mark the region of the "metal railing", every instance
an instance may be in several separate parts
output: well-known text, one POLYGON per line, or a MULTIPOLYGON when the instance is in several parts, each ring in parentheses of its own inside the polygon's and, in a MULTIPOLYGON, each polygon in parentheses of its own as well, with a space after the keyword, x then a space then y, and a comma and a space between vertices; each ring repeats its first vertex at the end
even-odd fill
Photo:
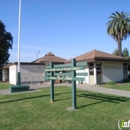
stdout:
POLYGON ((32 77, 31 80, 28 80, 27 77, 21 78, 21 85, 29 85, 27 84, 34 85, 40 85, 41 84, 41 80, 39 76, 35 77, 32 77))

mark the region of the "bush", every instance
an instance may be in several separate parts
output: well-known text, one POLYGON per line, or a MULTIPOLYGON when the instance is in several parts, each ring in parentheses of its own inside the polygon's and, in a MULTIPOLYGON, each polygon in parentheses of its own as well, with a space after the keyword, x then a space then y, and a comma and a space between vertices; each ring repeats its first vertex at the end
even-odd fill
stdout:
POLYGON ((130 82, 130 78, 126 78, 128 79, 124 79, 123 82, 126 83, 130 82))
POLYGON ((116 85, 116 83, 112 81, 110 81, 105 84, 109 85, 116 85))

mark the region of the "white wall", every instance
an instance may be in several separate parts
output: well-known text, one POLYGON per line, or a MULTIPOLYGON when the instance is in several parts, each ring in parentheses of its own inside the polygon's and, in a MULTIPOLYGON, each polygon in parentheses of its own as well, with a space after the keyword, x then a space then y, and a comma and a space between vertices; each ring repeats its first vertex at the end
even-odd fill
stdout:
POLYGON ((97 72, 96 67, 96 63, 94 63, 94 84, 97 84, 97 72))
POLYGON ((17 71, 16 72, 17 68, 16 70, 16 65, 12 66, 10 66, 9 69, 9 83, 12 84, 16 85, 16 81, 17 71))
MULTIPOLYGON (((89 82, 89 78, 88 77, 90 76, 75 76, 78 77, 84 78, 83 84, 88 84, 89 82)), ((89 75, 88 67, 87 67, 83 70, 76 70, 76 73, 88 73, 89 75)), ((81 82, 77 81, 75 82, 78 84, 81 82)))
POLYGON ((5 78, 6 74, 5 69, 2 69, 2 81, 6 81, 6 76, 5 78))
MULTIPOLYGON (((101 62, 102 64, 102 71, 101 82, 104 83, 111 81, 116 81, 114 82, 122 81, 123 79, 123 62, 116 62, 104 61, 106 62, 101 62)), ((86 67, 85 70, 76 70, 76 73, 85 72, 87 72, 88 74, 88 76, 75 76, 78 77, 84 77, 85 79, 84 83, 89 84, 89 71, 88 67, 86 67)), ((96 67, 94 63, 94 84, 95 84, 97 83, 96 78, 96 67)), ((78 81, 75 83, 79 83, 78 81)))
POLYGON ((110 62, 103 62, 102 65, 102 82, 104 83, 110 81, 116 81, 114 82, 119 81, 123 80, 123 63, 117 62, 114 63, 110 62))
POLYGON ((43 81, 43 69, 46 67, 43 65, 22 65, 20 66, 21 76, 21 82, 25 82, 36 81, 43 81))
MULTIPOLYGON (((43 65, 20 65, 21 77, 21 82, 29 82, 36 81, 34 82, 39 81, 43 81, 43 69, 46 67, 43 65)), ((15 64, 14 66, 10 66, 9 69, 9 83, 12 84, 16 85, 17 77, 17 67, 15 64)))

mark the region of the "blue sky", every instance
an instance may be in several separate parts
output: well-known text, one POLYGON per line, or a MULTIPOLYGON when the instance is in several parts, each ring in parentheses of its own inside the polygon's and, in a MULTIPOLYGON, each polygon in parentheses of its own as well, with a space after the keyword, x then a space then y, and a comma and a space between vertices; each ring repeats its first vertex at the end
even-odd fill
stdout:
MULTIPOLYGON (((21 62, 30 62, 37 59, 37 52, 41 51, 38 56, 39 58, 43 56, 50 51, 56 55, 64 58, 69 59, 92 50, 95 49, 111 53, 117 48, 117 44, 111 37, 107 35, 106 28, 106 24, 109 19, 108 18, 111 14, 113 12, 117 11, 122 12, 120 11, 130 12, 130 0, 22 0, 22 6, 21 29, 21 62)), ((12 33, 13 37, 13 49, 9 51, 11 55, 10 58, 10 62, 14 62, 17 61, 17 56, 18 22, 18 10, 19 0, 0 0, 0 20, 2 20, 6 26, 6 30, 12 33)), ((126 47, 130 50, 130 37, 125 41, 123 41, 122 46, 123 48, 126 47)))

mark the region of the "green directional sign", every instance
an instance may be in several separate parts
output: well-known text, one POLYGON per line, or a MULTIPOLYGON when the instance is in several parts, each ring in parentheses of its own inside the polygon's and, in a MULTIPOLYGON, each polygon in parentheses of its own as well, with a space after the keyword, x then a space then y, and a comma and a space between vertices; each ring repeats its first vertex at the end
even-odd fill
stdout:
POLYGON ((72 67, 68 68, 55 68, 49 69, 45 69, 45 72, 50 71, 65 71, 78 70, 84 70, 84 67, 72 67))
MULTIPOLYGON (((63 73, 58 73, 54 72, 54 76, 72 76, 71 72, 63 73)), ((81 72, 83 73, 76 73, 76 76, 85 76, 89 75, 85 72, 81 72)), ((50 76, 50 73, 46 73, 46 76, 50 76)))
POLYGON ((44 79, 45 79, 49 80, 47 79, 52 80, 69 80, 80 81, 84 81, 84 78, 78 78, 66 77, 44 77, 44 79))
MULTIPOLYGON (((62 68, 71 67, 72 64, 71 63, 68 63, 64 64, 54 65, 54 68, 62 68)), ((87 62, 76 62, 76 67, 86 66, 87 64, 87 62)), ((50 66, 46 66, 46 69, 50 69, 50 66)))
POLYGON ((89 75, 85 72, 76 73, 76 70, 84 70, 84 69, 87 64, 87 62, 76 62, 75 59, 72 59, 71 63, 63 64, 55 65, 51 62, 50 61, 50 66, 45 66, 47 67, 43 70, 45 73, 45 77, 42 77, 46 80, 50 80, 50 91, 51 102, 54 102, 54 80, 68 80, 72 81, 72 106, 71 110, 75 110, 76 108, 76 81, 84 81, 84 77, 85 76, 89 75), (77 76, 83 76, 83 77, 75 77, 77 76), (60 73, 56 72, 58 71, 62 72, 60 73))

